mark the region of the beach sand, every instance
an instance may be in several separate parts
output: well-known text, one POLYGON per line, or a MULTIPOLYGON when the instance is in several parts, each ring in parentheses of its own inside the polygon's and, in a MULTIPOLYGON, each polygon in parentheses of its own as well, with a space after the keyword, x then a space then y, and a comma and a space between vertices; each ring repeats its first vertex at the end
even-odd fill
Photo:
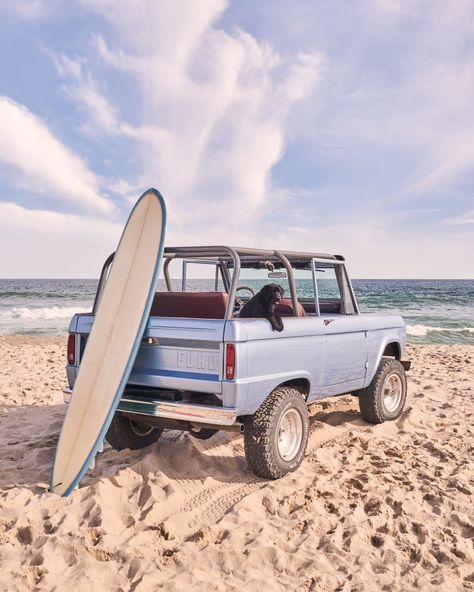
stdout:
POLYGON ((95 466, 68 499, 46 493, 55 447, 65 411, 61 389, 65 384, 65 338, 0 337, 0 590, 141 591, 165 589, 169 591, 302 591, 306 592, 437 591, 474 590, 473 509, 474 392, 474 346, 410 346, 407 357, 413 360, 406 410, 398 421, 371 427, 359 417, 357 400, 349 396, 326 400, 312 406, 310 440, 306 458, 298 471, 276 482, 261 481, 247 471, 241 436, 221 433, 206 441, 168 431, 159 442, 144 450, 117 452, 107 446, 95 466))

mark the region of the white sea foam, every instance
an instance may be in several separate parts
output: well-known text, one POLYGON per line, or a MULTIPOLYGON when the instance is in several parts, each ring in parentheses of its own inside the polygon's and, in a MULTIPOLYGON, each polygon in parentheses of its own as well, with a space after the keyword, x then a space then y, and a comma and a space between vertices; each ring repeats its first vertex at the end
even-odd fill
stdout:
POLYGON ((472 327, 451 328, 447 327, 434 327, 422 325, 416 324, 418 325, 407 325, 406 329, 408 334, 414 336, 425 336, 429 333, 434 332, 445 332, 452 333, 450 332, 458 333, 463 332, 474 333, 474 328, 472 327))
POLYGON ((47 320, 52 319, 69 318, 78 313, 84 313, 91 312, 91 308, 62 307, 54 306, 52 307, 40 307, 36 308, 22 307, 15 307, 4 315, 6 317, 21 319, 45 319, 47 320))

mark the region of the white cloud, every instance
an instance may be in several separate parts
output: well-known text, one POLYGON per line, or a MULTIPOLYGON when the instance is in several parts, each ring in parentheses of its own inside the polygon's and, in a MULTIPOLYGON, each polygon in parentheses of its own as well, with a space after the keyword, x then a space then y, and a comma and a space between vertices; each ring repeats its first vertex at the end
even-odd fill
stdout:
POLYGON ((454 59, 441 64, 432 61, 423 65, 423 69, 412 73, 405 83, 403 91, 404 95, 402 100, 405 107, 403 111, 398 107, 400 115, 392 120, 395 129, 391 129, 393 140, 400 141, 412 151, 416 151, 420 157, 418 165, 417 178, 413 183, 407 183, 406 193, 422 194, 441 188, 447 187, 467 172, 471 171, 474 164, 474 112, 472 108, 474 101, 474 57, 466 57, 462 59, 454 59))
POLYGON ((8 0, 0 0, 0 12, 3 12, 13 14, 22 19, 31 20, 37 20, 45 18, 51 15, 54 7, 57 3, 56 0, 49 0, 48 2, 44 0, 15 0, 15 2, 11 2, 8 0))
POLYGON ((80 234, 88 229, 92 233, 99 232, 109 237, 113 236, 117 237, 122 228, 120 224, 105 221, 90 217, 67 213, 62 213, 45 210, 36 210, 28 209, 11 202, 0 202, 0 228, 5 229, 17 229, 35 233, 39 235, 54 234, 67 236, 71 233, 71 229, 75 229, 80 234))
POLYGON ((167 235, 167 244, 174 246, 192 244, 231 244, 261 248, 340 254, 345 257, 351 277, 358 278, 469 278, 473 278, 472 253, 474 249, 474 234, 467 226, 451 227, 440 224, 425 232, 398 231, 395 237, 393 216, 382 214, 341 216, 341 222, 328 224, 323 215, 317 220, 305 219, 302 213, 300 223, 296 224, 291 221, 266 226, 250 223, 234 230, 231 223, 209 229, 203 229, 200 225, 181 233, 175 225, 170 225, 167 235), (432 235, 435 231, 439 239, 433 242, 432 235))
POLYGON ((127 205, 134 204, 137 200, 138 196, 140 196, 147 188, 145 179, 139 179, 134 182, 131 182, 125 179, 119 179, 109 185, 109 189, 116 194, 122 198, 127 205))
POLYGON ((0 202, 0 268, 2 277, 98 277, 102 265, 106 257, 115 250, 122 230, 121 225, 89 217, 42 210, 30 210, 9 202, 0 202))
POLYGON ((117 112, 107 100, 100 92, 95 81, 91 80, 86 81, 69 87, 68 92, 75 100, 81 103, 88 111, 91 117, 94 126, 98 126, 99 130, 114 134, 119 132, 120 128, 120 124, 117 118, 117 112))
POLYGON ((353 146, 350 153, 366 154, 367 164, 366 178, 370 179, 370 165, 375 158, 386 161, 389 174, 393 174, 389 166, 395 161, 403 162, 402 167, 391 183, 386 179, 386 193, 397 199, 416 199, 420 196, 447 189, 463 175, 470 172, 474 165, 474 59, 472 48, 474 25, 474 3, 470 0, 461 0, 451 3, 440 0, 367 0, 363 5, 363 19, 356 9, 353 14, 359 34, 351 47, 351 54, 344 53, 331 63, 332 80, 343 83, 331 89, 317 123, 325 138, 353 146), (331 113, 330 100, 337 101, 338 113, 331 113))
MULTIPOLYGON (((48 49, 68 97, 81 105, 86 117, 81 127, 98 138, 104 135, 128 137, 136 143, 142 156, 143 170, 136 183, 124 178, 109 183, 112 192, 131 203, 136 198, 137 186, 155 185, 168 197, 169 223, 174 235, 183 242, 199 229, 198 242, 203 242, 203 229, 212 229, 205 238, 219 237, 236 242, 248 218, 256 218, 268 191, 271 171, 284 152, 288 114, 296 103, 309 95, 320 74, 322 58, 317 54, 302 53, 290 59, 279 55, 268 45, 239 30, 229 34, 215 24, 227 6, 226 0, 207 0, 197 3, 165 1, 158 4, 149 0, 118 2, 107 0, 84 0, 82 4, 100 13, 116 27, 115 43, 98 35, 91 39, 105 68, 117 68, 133 76, 143 98, 135 126, 124 121, 120 112, 120 97, 113 97, 107 87, 107 77, 94 70, 86 55, 74 58, 48 49)), ((39 192, 52 193, 91 209, 107 212, 111 202, 98 196, 101 181, 47 129, 43 122, 24 107, 4 97, 0 103, 3 136, 0 140, 0 159, 22 171, 22 183, 39 192), (12 141, 14 129, 17 141, 12 141)), ((30 212, 8 203, 0 208, 0 215, 9 217, 8 233, 31 231, 33 245, 40 226, 63 235, 68 225, 83 229, 85 238, 102 233, 102 222, 76 218, 50 212, 30 212)))
MULTIPOLYGON (((111 136, 121 136, 139 141, 144 140, 156 134, 156 130, 149 126, 134 127, 121 118, 118 107, 104 94, 105 88, 101 88, 99 81, 92 75, 85 59, 73 59, 64 54, 52 52, 48 47, 43 49, 52 60, 58 74, 63 81, 62 89, 69 99, 79 105, 86 119, 80 127, 83 132, 99 141, 103 141, 104 135, 111 136)), ((92 45, 97 49, 104 60, 119 69, 129 69, 125 64, 126 59, 119 55, 116 61, 106 48, 105 41, 99 37, 93 40, 92 45)))
MULTIPOLYGON (((126 0, 78 0, 83 9, 100 15, 86 32, 80 30, 81 39, 91 39, 82 56, 72 58, 58 53, 53 58, 67 96, 81 105, 83 121, 75 121, 115 159, 108 162, 110 191, 117 203, 133 202, 145 186, 154 185, 163 192, 169 207, 168 244, 228 243, 346 253, 357 275, 399 276, 443 273, 460 275, 468 263, 465 254, 472 250, 472 207, 463 194, 474 166, 474 58, 471 50, 474 15, 473 0, 459 0, 454 4, 439 0, 366 0, 348 10, 343 0, 335 0, 330 9, 298 1, 290 7, 277 3, 271 8, 273 31, 261 20, 255 25, 267 42, 218 22, 228 6, 227 0, 126 0), (272 172, 295 133, 303 144, 273 179, 272 172), (405 221, 393 211, 431 208, 431 212, 405 221), (450 213, 450 199, 441 196, 458 196, 455 211, 450 213), (287 54, 274 46, 288 47, 291 32, 293 49, 287 54), (127 93, 126 80, 133 86, 133 102, 127 93), (313 92, 324 73, 322 92, 313 92), (295 191, 295 170, 303 172, 295 191), (299 162, 288 175, 288 168, 300 156, 299 162)), ((60 194, 52 166, 41 166, 42 181, 31 168, 23 177, 30 186, 60 194)), ((101 181, 82 164, 82 173, 74 172, 97 195, 101 181)), ((247 18, 264 14, 248 5, 240 12, 247 18)), ((5 142, 0 136, 0 160, 5 142)), ((24 5, 42 5, 32 0, 24 5)))
POLYGON ((100 194, 98 178, 81 159, 55 137, 42 121, 25 107, 16 103, 7 97, 0 96, 0 160, 22 173, 18 183, 32 191, 53 196, 59 199, 74 203, 75 207, 105 213, 113 212, 114 205, 100 194))
POLYGON ((64 54, 56 54, 49 49, 45 47, 43 49, 52 60, 57 71, 60 77, 64 78, 69 77, 78 80, 82 79, 82 73, 83 65, 80 60, 75 60, 64 54))
POLYGON ((349 220, 345 217, 337 224, 305 225, 275 229, 274 234, 259 241, 259 247, 275 248, 275 245, 291 250, 338 254, 344 255, 351 278, 427 278, 473 278, 472 253, 474 249, 474 233, 460 228, 452 229, 440 224, 425 232, 414 232, 398 230, 395 237, 393 229, 394 221, 392 215, 372 215, 351 215, 349 220), (433 241, 432 233, 437 232, 438 240, 433 241))
POLYGON ((152 0, 129 0, 125 1, 109 0, 80 0, 82 5, 99 13, 115 25, 121 34, 125 57, 127 47, 141 54, 155 55, 161 55, 164 61, 186 61, 192 50, 197 46, 203 35, 225 10, 228 4, 228 0, 202 0, 198 2, 190 2, 186 0, 163 0, 159 3, 152 0))
POLYGON ((368 0, 368 7, 370 11, 375 11, 385 17, 394 18, 400 18, 409 15, 413 15, 420 6, 422 0, 368 0))
POLYGON ((446 219, 444 223, 451 225, 461 225, 474 224, 474 209, 472 209, 458 216, 446 219))
POLYGON ((113 47, 100 36, 94 42, 106 64, 132 74, 137 80, 143 95, 142 127, 137 128, 124 124, 119 125, 121 132, 139 141, 144 165, 144 176, 170 197, 171 221, 183 230, 195 228, 196 224, 214 227, 223 219, 241 225, 249 217, 256 217, 266 197, 271 171, 284 152, 289 114, 296 103, 309 95, 320 75, 322 60, 321 55, 302 53, 290 59, 278 55, 270 46, 239 30, 231 34, 218 27, 217 20, 228 5, 224 0, 207 0, 194 3, 170 0, 157 3, 146 0, 136 0, 132 3, 117 3, 110 0, 83 0, 83 4, 99 12, 114 24, 121 42, 113 47))
POLYGON ((84 59, 73 59, 64 54, 52 52, 48 47, 43 49, 52 60, 58 74, 63 81, 63 91, 73 101, 79 104, 87 116, 87 122, 81 127, 90 135, 102 136, 104 132, 113 135, 124 133, 121 128, 122 124, 118 119, 117 110, 104 95, 100 90, 98 82, 92 76, 84 59))

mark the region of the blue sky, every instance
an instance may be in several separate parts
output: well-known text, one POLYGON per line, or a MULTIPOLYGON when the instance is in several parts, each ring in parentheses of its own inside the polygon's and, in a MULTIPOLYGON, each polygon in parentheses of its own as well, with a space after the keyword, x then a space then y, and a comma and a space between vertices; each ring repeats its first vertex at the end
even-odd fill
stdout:
POLYGON ((471 0, 449 3, 439 0, 282 1, 156 0, 0 1, 0 277, 96 277, 107 254, 113 251, 132 205, 146 187, 155 186, 164 194, 169 210, 167 245, 218 243, 343 253, 354 277, 474 277, 474 5, 471 0))

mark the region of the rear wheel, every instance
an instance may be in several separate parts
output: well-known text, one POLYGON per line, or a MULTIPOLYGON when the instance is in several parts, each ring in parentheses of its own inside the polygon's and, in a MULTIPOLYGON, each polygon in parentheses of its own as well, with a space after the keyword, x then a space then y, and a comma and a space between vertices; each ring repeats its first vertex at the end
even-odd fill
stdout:
POLYGON ((246 458, 250 470, 258 476, 269 479, 277 479, 298 468, 303 460, 308 440, 309 421, 306 403, 300 392, 294 388, 286 387, 280 387, 275 390, 264 402, 254 415, 247 418, 245 422, 244 441, 246 458))
POLYGON ((117 450, 130 449, 139 449, 144 448, 152 444, 158 440, 162 433, 162 429, 152 427, 131 419, 125 416, 120 413, 116 413, 111 423, 105 438, 110 445, 117 450))
POLYGON ((397 360, 384 358, 380 363, 379 367, 371 383, 367 388, 360 390, 358 394, 360 411, 362 416, 366 421, 376 424, 389 420, 393 420, 399 417, 403 410, 405 404, 407 392, 407 384, 405 371, 401 363, 397 360))

